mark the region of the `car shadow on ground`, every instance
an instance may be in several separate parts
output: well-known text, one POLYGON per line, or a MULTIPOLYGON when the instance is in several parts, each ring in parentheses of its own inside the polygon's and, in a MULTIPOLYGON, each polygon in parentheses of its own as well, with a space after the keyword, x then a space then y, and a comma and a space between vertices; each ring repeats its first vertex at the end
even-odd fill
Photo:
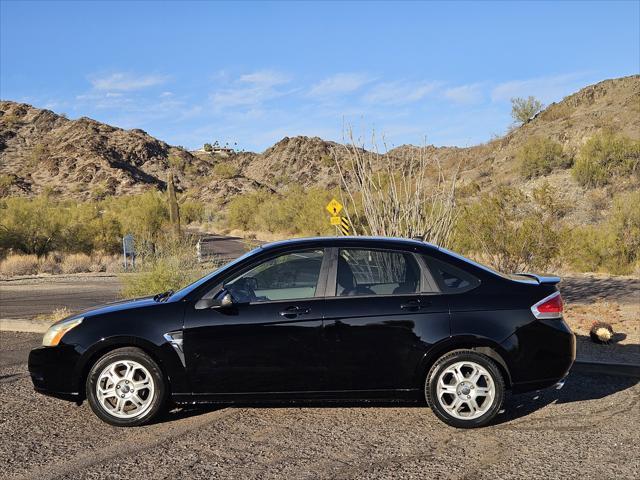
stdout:
POLYGON ((640 280, 634 278, 622 277, 609 277, 601 278, 580 276, 582 277, 564 277, 560 285, 560 289, 564 301, 570 303, 592 303, 600 300, 615 301, 626 303, 631 303, 636 302, 640 295, 640 280))
POLYGON ((508 395, 503 408, 504 412, 497 418, 494 424, 498 424, 524 417, 553 403, 562 404, 601 399, 619 392, 633 387, 640 382, 640 378, 633 376, 614 375, 602 373, 584 373, 578 370, 570 372, 562 389, 551 388, 543 390, 519 394, 508 395))
MULTIPOLYGON (((521 394, 507 394, 502 412, 493 423, 495 425, 522 418, 553 403, 562 404, 603 398, 633 387, 640 382, 640 378, 625 376, 575 372, 571 372, 566 379, 564 387, 560 390, 553 388, 521 394)), ((247 402, 230 404, 198 405, 176 408, 158 419, 156 423, 170 422, 230 407, 240 407, 265 409, 280 408, 405 408, 426 407, 426 402, 422 400, 409 400, 395 401, 373 400, 369 401, 355 400, 295 400, 297 401, 247 402)))

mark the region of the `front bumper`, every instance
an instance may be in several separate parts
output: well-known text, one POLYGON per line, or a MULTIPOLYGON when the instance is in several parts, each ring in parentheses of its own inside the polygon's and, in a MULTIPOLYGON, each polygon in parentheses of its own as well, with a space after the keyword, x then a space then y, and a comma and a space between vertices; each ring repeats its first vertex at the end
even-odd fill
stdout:
POLYGON ((59 345, 54 347, 40 347, 30 351, 28 362, 28 368, 35 390, 40 393, 62 399, 73 401, 77 401, 81 398, 81 394, 77 379, 74 376, 75 368, 80 357, 72 345, 59 345))

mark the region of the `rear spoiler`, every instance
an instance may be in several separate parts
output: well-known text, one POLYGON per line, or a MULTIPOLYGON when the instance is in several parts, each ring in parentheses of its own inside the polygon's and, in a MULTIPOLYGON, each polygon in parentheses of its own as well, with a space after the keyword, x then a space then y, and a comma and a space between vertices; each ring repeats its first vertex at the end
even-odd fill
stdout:
POLYGON ((561 278, 556 276, 543 276, 531 273, 520 272, 516 274, 518 275, 529 277, 534 279, 540 284, 558 284, 561 280, 561 278))

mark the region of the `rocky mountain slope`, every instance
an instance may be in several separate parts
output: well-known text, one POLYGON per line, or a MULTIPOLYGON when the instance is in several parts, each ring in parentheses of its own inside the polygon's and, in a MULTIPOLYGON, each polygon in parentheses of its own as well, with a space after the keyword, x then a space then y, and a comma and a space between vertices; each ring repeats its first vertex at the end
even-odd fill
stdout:
MULTIPOLYGON (((190 152, 167 144, 138 129, 123 130, 86 118, 71 120, 52 112, 13 102, 2 101, 0 108, 0 194, 35 195, 46 190, 70 198, 89 198, 96 195, 137 193, 150 188, 164 188, 168 169, 172 167, 177 174, 178 189, 195 197, 223 203, 235 195, 260 188, 279 191, 293 184, 330 188, 340 181, 331 154, 339 145, 319 138, 299 137, 285 138, 261 153, 239 153, 227 157, 203 152, 190 152)), ((566 152, 575 153, 586 140, 599 130, 610 129, 636 139, 640 139, 640 75, 600 82, 585 88, 555 104, 551 105, 529 122, 488 143, 468 148, 444 147, 428 147, 429 154, 435 156, 448 168, 460 166, 462 182, 474 182, 482 189, 489 189, 498 184, 515 184, 528 190, 541 181, 548 181, 570 200, 581 196, 581 188, 571 181, 569 171, 559 171, 541 179, 523 181, 517 173, 516 151, 530 138, 537 136, 550 138, 562 144, 566 152)), ((401 146, 389 152, 400 161, 415 153, 416 146, 401 146)))

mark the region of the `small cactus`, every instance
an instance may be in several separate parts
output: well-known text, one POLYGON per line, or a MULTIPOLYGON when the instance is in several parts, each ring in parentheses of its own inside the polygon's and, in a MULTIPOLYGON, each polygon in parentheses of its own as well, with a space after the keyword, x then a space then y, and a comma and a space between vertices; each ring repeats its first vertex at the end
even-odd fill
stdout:
POLYGON ((614 334, 613 328, 610 324, 603 322, 597 321, 594 322, 590 331, 590 337, 593 342, 601 344, 608 344, 612 338, 614 334))

